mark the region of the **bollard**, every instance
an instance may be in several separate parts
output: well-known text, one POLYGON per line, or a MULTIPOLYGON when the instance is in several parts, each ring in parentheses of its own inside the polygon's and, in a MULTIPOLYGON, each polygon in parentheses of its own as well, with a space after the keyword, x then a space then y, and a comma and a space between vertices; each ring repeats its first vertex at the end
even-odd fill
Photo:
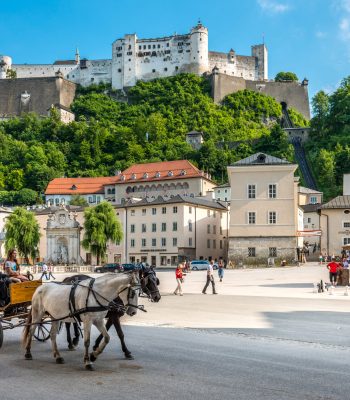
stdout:
POLYGON ((345 288, 344 296, 349 296, 348 289, 349 291, 349 287, 347 285, 345 288))

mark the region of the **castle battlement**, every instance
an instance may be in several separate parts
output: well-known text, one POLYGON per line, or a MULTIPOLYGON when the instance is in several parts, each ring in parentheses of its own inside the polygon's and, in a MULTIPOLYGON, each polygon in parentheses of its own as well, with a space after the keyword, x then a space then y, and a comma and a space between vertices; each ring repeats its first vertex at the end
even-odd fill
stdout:
POLYGON ((78 50, 73 60, 59 60, 52 64, 13 64, 10 56, 0 56, 0 79, 6 79, 8 75, 8 70, 15 70, 18 78, 53 77, 59 72, 64 78, 88 87, 91 83, 111 83, 113 88, 118 89, 134 86, 138 80, 148 81, 156 78, 173 76, 179 73, 187 72, 199 75, 210 73, 215 67, 219 73, 254 81, 268 79, 268 54, 265 45, 252 46, 250 57, 237 55, 232 49, 227 53, 208 51, 208 29, 199 22, 189 33, 148 39, 138 38, 136 34, 127 34, 112 43, 112 58, 104 60, 91 60, 81 59, 78 50))

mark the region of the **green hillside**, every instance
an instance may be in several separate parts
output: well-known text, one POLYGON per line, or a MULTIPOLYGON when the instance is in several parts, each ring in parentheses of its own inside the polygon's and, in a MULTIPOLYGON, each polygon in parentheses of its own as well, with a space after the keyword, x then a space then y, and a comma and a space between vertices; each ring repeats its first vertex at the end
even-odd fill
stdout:
MULTIPOLYGON (((245 90, 227 96, 221 105, 216 105, 210 97, 208 80, 194 75, 184 74, 148 82, 140 82, 128 92, 128 102, 120 101, 121 94, 104 85, 81 88, 72 106, 76 116, 76 121, 67 125, 61 123, 54 111, 50 118, 41 119, 29 114, 0 124, 0 204, 8 203, 27 204, 35 202, 37 194, 43 193, 48 182, 55 177, 66 176, 88 176, 111 175, 116 170, 121 170, 134 163, 180 159, 189 159, 200 168, 210 173, 220 183, 226 180, 226 166, 255 152, 261 151, 293 161, 294 154, 293 149, 280 127, 281 107, 274 99, 255 92, 245 90), (192 130, 204 131, 205 143, 199 151, 195 151, 185 142, 185 134, 192 130)), ((303 121, 299 113, 292 112, 293 121, 303 121)), ((310 146, 309 157, 315 157, 310 146)))

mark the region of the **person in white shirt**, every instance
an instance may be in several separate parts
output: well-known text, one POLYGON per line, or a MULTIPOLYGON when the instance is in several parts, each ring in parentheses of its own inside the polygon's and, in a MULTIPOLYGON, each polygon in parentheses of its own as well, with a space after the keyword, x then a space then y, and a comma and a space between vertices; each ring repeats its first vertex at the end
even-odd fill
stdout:
POLYGON ((48 273, 47 275, 48 270, 48 266, 44 263, 43 262, 42 269, 42 276, 41 274, 40 280, 42 280, 45 275, 47 281, 48 279, 49 281, 48 273))
POLYGON ((213 270, 213 266, 214 262, 215 261, 211 260, 207 268, 207 280, 205 285, 202 291, 203 294, 206 294, 206 291, 210 283, 212 284, 212 288, 213 294, 217 294, 216 290, 215 289, 215 284, 213 270))

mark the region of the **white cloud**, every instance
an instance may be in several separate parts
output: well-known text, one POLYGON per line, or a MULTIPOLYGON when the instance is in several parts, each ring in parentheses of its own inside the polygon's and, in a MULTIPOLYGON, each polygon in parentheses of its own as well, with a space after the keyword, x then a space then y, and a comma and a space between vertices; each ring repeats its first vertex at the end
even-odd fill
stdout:
MULTIPOLYGON (((264 11, 270 14, 280 14, 285 12, 289 10, 290 6, 274 0, 257 0, 258 4, 261 8, 264 11)), ((349 4, 350 2, 350 0, 349 0, 349 4)), ((348 0, 343 0, 346 1, 348 0)))
POLYGON ((342 18, 339 23, 339 28, 340 38, 345 41, 346 41, 350 40, 350 16, 348 16, 343 18, 342 18))

